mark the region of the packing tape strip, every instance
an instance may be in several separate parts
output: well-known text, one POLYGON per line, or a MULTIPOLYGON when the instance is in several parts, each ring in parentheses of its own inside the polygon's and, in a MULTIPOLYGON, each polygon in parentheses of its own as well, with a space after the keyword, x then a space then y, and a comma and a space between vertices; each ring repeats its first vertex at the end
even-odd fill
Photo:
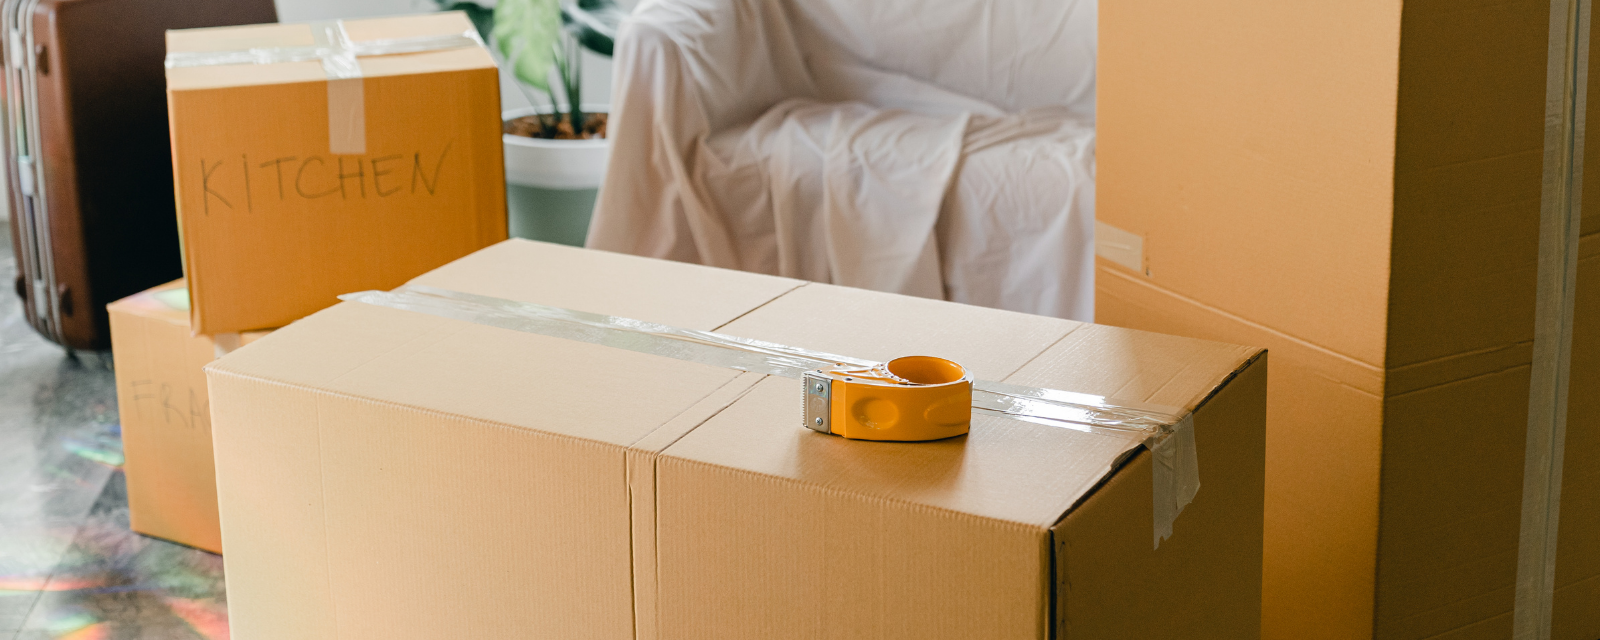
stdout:
POLYGON ((461 33, 352 42, 342 20, 309 22, 314 44, 309 46, 270 47, 204 52, 170 52, 165 59, 165 68, 320 61, 328 78, 328 117, 330 153, 346 155, 364 154, 366 150, 363 77, 358 57, 436 51, 484 45, 478 33, 470 29, 461 33))
POLYGON ((1552 0, 1550 6, 1544 148, 1533 351, 1531 364, 1525 462, 1513 613, 1513 637, 1519 640, 1548 640, 1552 635, 1557 552, 1575 302, 1577 266, 1582 219, 1581 205, 1591 7, 1590 0, 1552 0))
POLYGON ((327 78, 327 101, 329 149, 331 154, 360 155, 366 153, 365 125, 364 82, 361 69, 342 21, 311 22, 312 34, 317 46, 328 51, 321 59, 327 78))
POLYGON ((219 359, 236 350, 242 345, 242 337, 240 333, 234 332, 220 333, 212 335, 215 357, 219 359))
MULTIPOLYGON (((389 292, 367 291, 339 296, 343 300, 460 320, 476 324, 584 342, 743 371, 800 379, 808 371, 841 363, 871 368, 880 364, 872 361, 735 336, 417 285, 407 285, 389 292)), ((1200 484, 1192 414, 1182 409, 1150 404, 1112 402, 1101 396, 988 381, 973 382, 973 413, 1086 432, 1141 443, 1152 451, 1155 546, 1172 535, 1173 522, 1196 495, 1200 484)))

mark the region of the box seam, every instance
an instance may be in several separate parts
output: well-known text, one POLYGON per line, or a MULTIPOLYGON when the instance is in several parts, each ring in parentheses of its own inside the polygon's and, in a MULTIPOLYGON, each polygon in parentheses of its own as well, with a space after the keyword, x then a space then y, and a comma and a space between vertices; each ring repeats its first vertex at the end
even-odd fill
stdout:
POLYGON ((652 577, 655 597, 651 603, 652 609, 649 613, 653 619, 653 625, 657 638, 651 640, 658 640, 661 634, 660 621, 661 567, 660 556, 661 542, 659 532, 660 477, 659 472, 660 467, 659 462, 662 454, 658 453, 650 458, 652 484, 651 488, 653 505, 652 511, 653 519, 651 530, 655 552, 651 560, 655 566, 652 577))
POLYGON ((999 377, 999 380, 1003 382, 1015 375, 1062 343, 1069 337, 1088 324, 1086 323, 1078 323, 1031 357, 1004 375, 999 377))
POLYGON ((207 366, 207 373, 211 375, 224 376, 240 380, 284 387, 330 397, 357 401, 385 407, 405 409, 431 415, 471 422, 502 429, 529 433, 556 439, 616 448, 621 451, 630 451, 627 445, 547 431, 484 418, 466 415, 340 391, 324 389, 302 383, 290 382, 267 377, 242 373, 221 368, 207 366))
POLYGON ((1531 362, 1520 362, 1516 364, 1487 371, 1469 374, 1463 377, 1449 380, 1385 396, 1382 398, 1385 402, 1453 385, 1468 382, 1482 378, 1499 375, 1517 369, 1532 367, 1531 362))
POLYGON ((1532 339, 1506 342, 1491 346, 1443 355, 1416 362, 1398 365, 1387 366, 1384 371, 1389 374, 1404 372, 1408 370, 1420 368, 1452 360, 1493 353, 1521 346, 1532 346, 1532 339))
POLYGON ((771 375, 759 374, 761 377, 751 383, 742 391, 714 411, 711 415, 689 427, 681 434, 655 451, 638 448, 638 443, 648 438, 697 407, 718 393, 730 387, 743 378, 745 373, 754 373, 741 371, 724 383, 714 388, 695 400, 679 412, 627 444, 622 446, 631 451, 639 451, 657 455, 691 433, 747 395, 754 386, 771 375))
POLYGON ((1152 283, 1139 280, 1126 274, 1104 270, 1109 275, 1113 275, 1129 283, 1167 295, 1187 304, 1195 306, 1251 328, 1268 333, 1279 338, 1378 374, 1383 372, 1383 367, 1340 352, 1286 332, 1251 320, 1217 307, 1152 283))
POLYGON ((316 416, 318 487, 322 525, 322 536, 324 559, 324 577, 329 596, 329 607, 332 620, 332 636, 336 640, 340 637, 338 611, 338 599, 332 578, 331 545, 331 536, 328 526, 328 519, 325 463, 326 459, 322 435, 323 429, 322 402, 314 401, 316 416))
MULTIPOLYGON (((624 447, 623 468, 623 480, 628 489, 630 550, 637 548, 638 541, 634 539, 636 529, 635 514, 635 500, 631 479, 631 471, 634 463, 630 458, 636 453, 644 458, 641 464, 648 464, 651 478, 651 534, 655 538, 654 548, 659 550, 659 542, 656 508, 659 500, 659 479, 657 475, 657 461, 665 450, 742 399, 763 380, 770 376, 762 375, 725 403, 707 416, 686 429, 669 443, 654 451, 638 448, 637 444, 696 408, 701 403, 737 382, 745 376, 741 373, 706 394, 675 415, 624 447)), ((629 585, 632 622, 635 638, 639 638, 640 618, 645 615, 656 617, 655 612, 643 612, 638 609, 639 599, 636 554, 629 553, 630 578, 629 585)), ((655 582, 653 603, 659 600, 659 551, 649 560, 656 565, 652 578, 655 582)), ((659 636, 659 627, 653 625, 659 636)))
POLYGON ((1213 398, 1235 379, 1255 363, 1268 355, 1269 349, 1258 349, 1256 353, 1243 361, 1232 371, 1214 386, 1195 406, 1189 413, 1197 413, 1213 398))
MULTIPOLYGON (((884 505, 907 508, 911 510, 993 524, 1017 531, 1039 532, 1048 530, 1048 526, 968 513, 947 508, 927 505, 907 500, 879 496, 820 485, 785 477, 685 458, 673 456, 664 451, 656 457, 692 466, 738 474, 764 479, 791 486, 819 491, 841 497, 862 499, 884 505)), ((656 471, 659 479, 659 463, 656 471)), ((659 481, 656 489, 659 497, 659 481)))
POLYGON ((624 450, 623 461, 623 483, 627 489, 629 550, 628 558, 629 570, 629 605, 630 621, 634 640, 639 639, 639 623, 637 578, 636 546, 632 536, 636 526, 635 517, 635 499, 630 474, 632 463, 630 459, 633 449, 624 450))
POLYGON ((765 307, 782 298, 811 284, 805 281, 798 281, 795 285, 770 298, 730 319, 718 325, 710 331, 714 332, 720 331, 725 327, 765 307))

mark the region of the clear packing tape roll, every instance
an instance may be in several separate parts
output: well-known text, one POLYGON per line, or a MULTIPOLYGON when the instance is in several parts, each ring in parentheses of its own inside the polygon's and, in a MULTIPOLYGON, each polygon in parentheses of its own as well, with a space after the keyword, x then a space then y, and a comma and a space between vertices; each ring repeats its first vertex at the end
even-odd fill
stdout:
POLYGON ((176 68, 225 65, 269 64, 320 61, 328 80, 329 147, 332 154, 357 155, 366 153, 363 74, 357 57, 429 52, 484 45, 477 32, 469 29, 461 33, 420 36, 353 42, 350 38, 342 20, 309 22, 314 44, 307 46, 262 47, 235 50, 192 52, 170 52, 165 59, 165 68, 176 68))
MULTIPOLYGON (((483 325, 600 345, 743 371, 801 379, 806 372, 840 363, 868 368, 882 364, 868 360, 710 332, 409 284, 389 292, 370 291, 341 295, 343 300, 442 317, 483 325)), ((978 380, 973 383, 972 402, 973 416, 991 416, 1086 432, 1143 444, 1152 452, 1155 546, 1172 535, 1173 523, 1200 488, 1192 413, 1171 407, 1132 403, 1117 403, 1096 395, 978 380)))

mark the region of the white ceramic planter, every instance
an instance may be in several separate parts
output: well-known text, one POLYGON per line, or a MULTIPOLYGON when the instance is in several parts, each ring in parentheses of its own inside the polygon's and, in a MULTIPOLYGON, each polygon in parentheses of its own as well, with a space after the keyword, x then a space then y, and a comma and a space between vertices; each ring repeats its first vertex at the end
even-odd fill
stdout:
MULTIPOLYGON (((503 139, 506 179, 510 184, 551 189, 596 189, 602 184, 609 156, 609 141, 604 139, 590 140, 551 140, 504 134, 503 139)), ((507 121, 520 116, 550 112, 550 106, 511 110, 503 113, 503 120, 507 121)), ((585 104, 583 108, 589 113, 610 111, 608 105, 585 104)))

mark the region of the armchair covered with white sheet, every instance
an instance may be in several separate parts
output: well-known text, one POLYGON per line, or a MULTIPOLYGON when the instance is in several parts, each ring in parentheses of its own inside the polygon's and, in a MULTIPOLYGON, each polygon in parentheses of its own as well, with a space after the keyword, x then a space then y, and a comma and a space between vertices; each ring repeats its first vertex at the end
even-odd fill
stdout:
POLYGON ((645 0, 624 25, 616 49, 611 161, 588 238, 590 247, 1083 320, 1092 320, 1093 269, 1095 1, 1081 0, 645 0))

